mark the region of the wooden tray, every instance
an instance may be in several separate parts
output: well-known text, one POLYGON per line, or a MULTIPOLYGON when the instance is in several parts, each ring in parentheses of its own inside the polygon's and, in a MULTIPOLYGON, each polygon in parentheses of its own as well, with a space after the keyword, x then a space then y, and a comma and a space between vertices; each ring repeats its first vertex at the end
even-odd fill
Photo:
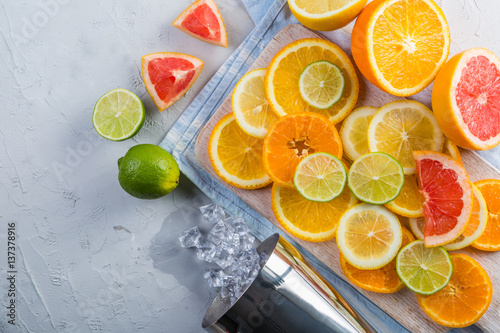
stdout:
MULTIPOLYGON (((420 308, 413 292, 406 288, 394 294, 380 294, 367 291, 356 287, 363 294, 412 332, 445 332, 450 330, 431 321, 420 308)), ((275 218, 271 206, 271 186, 256 190, 242 190, 224 183, 214 172, 208 157, 208 140, 214 126, 223 116, 232 112, 230 94, 203 129, 196 142, 195 151, 197 158, 210 174, 219 180, 257 211, 286 233, 275 218)), ((482 252, 472 248, 459 251, 470 255, 477 259, 490 275, 494 288, 493 299, 489 309, 476 325, 489 332, 496 332, 500 330, 500 268, 498 264, 500 260, 500 252, 482 252)), ((249 70, 267 67, 275 54, 286 45, 293 41, 303 38, 324 38, 324 37, 300 25, 289 25, 279 32, 255 61, 249 70)), ((309 251, 340 276, 347 280, 340 267, 338 257, 338 249, 334 240, 321 243, 313 243, 295 239, 299 244, 309 251)), ((489 178, 495 178, 500 179, 500 172, 473 151, 461 150, 464 165, 473 181, 489 178)), ((383 92, 374 86, 358 73, 360 84, 360 95, 356 107, 368 105, 379 107, 399 98, 383 92)), ((338 45, 349 45, 347 40, 331 40, 338 45)), ((347 39, 348 35, 339 37, 347 39)), ((343 50, 350 54, 349 50, 343 50)))

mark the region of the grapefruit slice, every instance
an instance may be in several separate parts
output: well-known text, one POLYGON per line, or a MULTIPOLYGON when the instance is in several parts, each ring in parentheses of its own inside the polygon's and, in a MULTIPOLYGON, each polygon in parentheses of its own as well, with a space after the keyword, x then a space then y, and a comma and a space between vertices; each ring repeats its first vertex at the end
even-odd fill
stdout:
POLYGON ((467 149, 484 150, 490 149, 500 144, 500 59, 492 52, 483 48, 473 48, 456 55, 447 62, 436 78, 432 94, 432 106, 439 125, 446 136, 457 145, 467 149))
POLYGON ((195 82, 202 70, 204 63, 199 59, 186 54, 163 52, 159 53, 148 54, 142 57, 142 74, 144 83, 149 94, 160 111, 164 110, 173 104, 183 96, 195 82))
POLYGON ((424 240, 427 247, 444 245, 458 238, 464 231, 472 213, 473 205, 473 198, 471 182, 467 173, 463 167, 454 159, 441 153, 426 151, 415 151, 413 154, 416 162, 417 170, 420 186, 420 191, 424 199, 423 206, 425 219, 424 240))
POLYGON ((212 0, 197 0, 181 13, 177 19, 171 24, 175 27, 197 39, 219 46, 228 47, 228 42, 226 29, 221 15, 214 1, 212 0))

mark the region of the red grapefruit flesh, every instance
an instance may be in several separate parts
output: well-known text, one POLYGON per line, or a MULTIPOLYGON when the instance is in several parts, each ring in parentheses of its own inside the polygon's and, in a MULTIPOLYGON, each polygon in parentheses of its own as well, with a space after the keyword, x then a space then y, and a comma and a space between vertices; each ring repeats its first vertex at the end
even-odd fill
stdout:
POLYGON ((452 57, 439 73, 435 81, 432 96, 432 104, 437 121, 445 135, 458 145, 469 149, 484 150, 493 148, 500 143, 500 59, 489 50, 481 48, 473 48, 452 57))
POLYGON ((214 1, 212 0, 198 0, 186 9, 172 24, 173 26, 190 35, 203 41, 216 45, 226 47, 228 46, 227 32, 221 15, 214 1))
POLYGON ((174 103, 188 91, 200 74, 204 64, 200 59, 185 54, 164 52, 162 53, 156 53, 147 55, 142 58, 142 75, 147 90, 159 110, 163 111, 174 103))
POLYGON ((416 162, 416 166, 420 185, 420 191, 424 200, 423 205, 425 220, 424 237, 425 245, 429 247, 443 245, 453 241, 461 235, 466 227, 472 212, 473 195, 471 183, 468 175, 464 168, 456 161, 452 158, 441 153, 426 151, 415 151, 413 154, 416 162))

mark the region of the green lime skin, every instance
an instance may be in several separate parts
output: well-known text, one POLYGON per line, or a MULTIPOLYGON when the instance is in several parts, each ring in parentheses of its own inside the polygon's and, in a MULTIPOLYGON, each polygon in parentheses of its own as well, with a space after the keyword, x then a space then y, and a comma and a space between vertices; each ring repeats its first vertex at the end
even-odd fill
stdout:
POLYGON ((149 144, 139 144, 129 149, 127 153, 117 161, 119 170, 118 179, 121 186, 127 193, 137 198, 144 199, 156 199, 164 196, 168 194, 178 186, 180 174, 178 164, 171 154, 157 145, 149 144))

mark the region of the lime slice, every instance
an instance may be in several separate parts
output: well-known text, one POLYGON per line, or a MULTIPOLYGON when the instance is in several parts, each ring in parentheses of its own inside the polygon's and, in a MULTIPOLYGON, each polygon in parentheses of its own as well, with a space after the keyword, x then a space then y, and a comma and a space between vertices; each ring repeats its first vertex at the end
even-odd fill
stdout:
POLYGON ((135 135, 141 128, 145 119, 145 110, 142 101, 133 93, 124 89, 114 89, 102 96, 95 105, 92 119, 93 125, 98 134, 107 139, 114 141, 121 141, 129 138, 135 135))
POLYGON ((345 78, 340 68, 331 62, 325 60, 321 60, 312 63, 305 67, 300 76, 299 81, 299 87, 301 96, 309 105, 318 109, 327 109, 331 107, 340 100, 343 94, 345 83, 345 78))
POLYGON ((388 154, 376 152, 378 153, 369 153, 362 156, 354 162, 349 170, 348 177, 348 186, 356 197, 362 201, 373 204, 385 204, 395 199, 400 193, 404 183, 404 174, 403 169, 399 162, 388 154))
POLYGON ((398 275, 404 284, 411 290, 417 293, 425 295, 430 295, 435 293, 442 289, 447 285, 451 278, 453 270, 452 262, 448 253, 443 247, 434 247, 426 248, 423 240, 417 240, 402 248, 397 256, 396 263, 396 270, 398 275))
POLYGON ((336 157, 328 153, 321 152, 310 155, 303 159, 297 166, 294 176, 294 184, 299 193, 306 199, 317 202, 328 202, 339 196, 343 191, 346 183, 347 173, 343 163, 336 157))

